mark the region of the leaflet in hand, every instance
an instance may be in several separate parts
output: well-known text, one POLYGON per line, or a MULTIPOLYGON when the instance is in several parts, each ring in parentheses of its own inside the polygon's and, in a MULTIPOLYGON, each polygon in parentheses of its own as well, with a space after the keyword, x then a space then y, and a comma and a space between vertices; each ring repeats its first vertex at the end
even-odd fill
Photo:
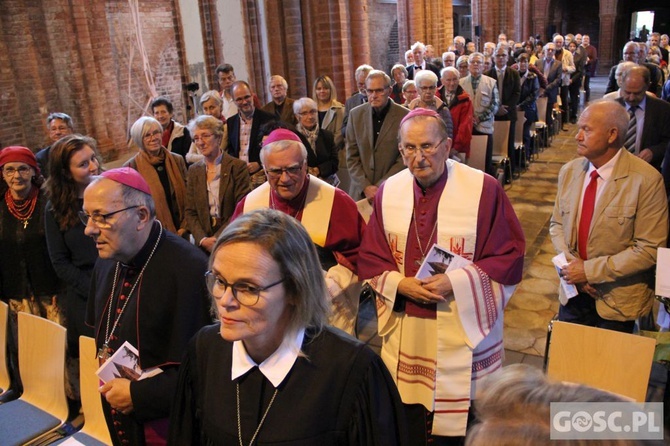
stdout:
POLYGON ((103 365, 96 371, 96 375, 105 383, 116 378, 125 378, 131 381, 137 381, 152 377, 162 373, 162 369, 158 367, 142 370, 139 365, 139 353, 136 348, 126 341, 111 357, 107 359, 103 365))
POLYGON ((551 259, 556 269, 559 276, 560 285, 567 299, 570 299, 578 295, 578 290, 574 284, 569 284, 566 280, 561 277, 561 270, 568 265, 567 259, 564 253, 562 252, 551 259))
POLYGON ((423 261, 415 277, 418 279, 422 279, 439 274, 441 274, 470 265, 471 261, 435 244, 430 249, 427 255, 423 261))

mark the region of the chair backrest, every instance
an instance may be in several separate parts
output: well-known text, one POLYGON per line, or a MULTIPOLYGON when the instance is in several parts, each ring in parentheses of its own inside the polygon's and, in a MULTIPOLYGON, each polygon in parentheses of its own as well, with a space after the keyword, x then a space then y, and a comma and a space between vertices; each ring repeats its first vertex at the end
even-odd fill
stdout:
POLYGON ((486 167, 486 152, 488 136, 486 135, 473 135, 472 137, 470 149, 470 156, 467 163, 469 166, 482 171, 485 171, 486 167))
POLYGON ((8 323, 8 305, 5 303, 0 301, 0 393, 7 391, 11 383, 10 377, 8 372, 6 352, 8 323))
POLYGON ((66 421, 68 410, 65 392, 65 366, 66 328, 41 317, 22 312, 18 312, 18 351, 19 367, 24 390, 21 399, 41 409, 62 421, 66 421))
POLYGON ((536 104, 538 112, 538 122, 545 122, 548 102, 548 98, 546 96, 544 97, 540 97, 536 100, 536 104))
POLYGON ((516 144, 523 144, 523 127, 526 121, 525 115, 525 111, 517 111, 517 119, 515 123, 514 142, 516 144))
POLYGON ((95 340, 92 337, 80 336, 79 342, 80 352, 80 375, 81 399, 85 422, 81 431, 102 442, 111 445, 112 443, 108 428, 105 420, 101 402, 101 397, 98 390, 99 386, 99 380, 95 372, 99 367, 97 356, 95 340))
POLYGON ((656 343, 654 339, 610 330, 557 321, 553 323, 549 351, 548 376, 553 379, 584 384, 628 397, 640 402, 645 401, 654 353, 656 343))
POLYGON ((499 156, 508 157, 508 144, 510 125, 510 121, 494 121, 493 144, 493 151, 492 149, 493 156, 499 156))

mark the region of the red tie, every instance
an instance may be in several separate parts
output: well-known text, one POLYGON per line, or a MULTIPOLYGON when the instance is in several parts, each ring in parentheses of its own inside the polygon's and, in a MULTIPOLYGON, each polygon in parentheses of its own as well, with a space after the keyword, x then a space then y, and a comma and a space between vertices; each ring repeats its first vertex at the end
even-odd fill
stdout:
POLYGON ((591 179, 584 192, 581 216, 579 224, 578 241, 578 249, 580 257, 584 260, 588 259, 587 252, 587 244, 589 232, 594 211, 597 187, 598 172, 595 170, 590 173, 591 179))

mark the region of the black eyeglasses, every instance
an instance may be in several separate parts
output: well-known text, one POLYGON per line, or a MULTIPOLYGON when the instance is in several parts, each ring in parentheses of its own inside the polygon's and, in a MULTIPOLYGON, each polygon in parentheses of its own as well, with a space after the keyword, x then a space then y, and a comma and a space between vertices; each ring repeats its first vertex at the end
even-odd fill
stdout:
POLYGON ((301 171, 304 164, 304 162, 300 164, 284 168, 266 168, 265 170, 268 177, 277 178, 281 177, 285 171, 289 176, 294 177, 300 174, 301 171))
POLYGON ((84 211, 79 211, 78 215, 82 223, 87 227, 90 218, 98 228, 107 228, 111 227, 111 224, 107 222, 108 218, 118 213, 135 208, 140 207, 137 205, 135 205, 105 214, 95 213, 90 215, 84 211))
POLYGON ((261 287, 242 282, 238 282, 231 284, 224 279, 218 276, 212 271, 207 271, 205 274, 206 282, 209 293, 218 301, 230 287, 234 298, 241 304, 247 306, 254 306, 258 301, 260 297, 260 293, 285 281, 283 278, 271 284, 261 287))

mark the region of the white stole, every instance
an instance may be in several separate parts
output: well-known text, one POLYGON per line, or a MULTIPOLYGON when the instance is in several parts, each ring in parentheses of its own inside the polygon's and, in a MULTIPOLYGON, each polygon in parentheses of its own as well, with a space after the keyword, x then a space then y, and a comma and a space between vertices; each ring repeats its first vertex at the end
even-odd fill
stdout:
MULTIPOLYGON (((309 183, 304 207, 300 221, 307 231, 313 242, 320 247, 324 247, 326 242, 335 194, 335 188, 327 183, 311 175, 308 177, 309 183)), ((267 208, 270 206, 270 197, 271 189, 269 183, 266 182, 246 195, 244 207, 244 214, 253 210, 267 208)))
MULTIPOLYGON (((412 317, 402 313, 392 313, 388 308, 380 318, 380 335, 383 339, 382 358, 396 381, 404 403, 422 405, 434 413, 433 434, 444 436, 461 436, 465 434, 470 401, 474 344, 472 334, 482 332, 475 318, 462 317, 470 313, 469 308, 459 308, 458 303, 473 302, 472 290, 467 290, 458 274, 449 273, 456 298, 437 305, 437 320, 412 317), (466 295, 459 296, 464 290, 466 295)), ((437 230, 437 241, 439 245, 471 260, 475 252, 478 211, 484 178, 483 173, 447 159, 448 179, 438 203, 437 230)), ((413 190, 414 177, 405 169, 386 181, 382 198, 382 211, 386 237, 394 252, 400 273, 404 276, 406 242, 414 208, 413 199, 401 199, 413 190)), ((463 275, 461 269, 453 272, 463 275)))

